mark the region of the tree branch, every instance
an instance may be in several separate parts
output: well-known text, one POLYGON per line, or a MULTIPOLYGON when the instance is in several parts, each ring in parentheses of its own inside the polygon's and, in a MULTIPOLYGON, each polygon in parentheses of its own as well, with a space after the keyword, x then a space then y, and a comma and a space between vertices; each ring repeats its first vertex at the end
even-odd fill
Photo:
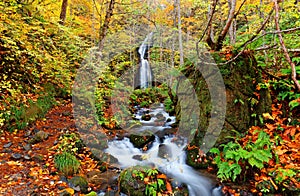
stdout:
POLYGON ((240 46, 239 46, 238 50, 240 48, 242 48, 249 44, 249 42, 251 43, 259 34, 264 28, 267 23, 269 20, 273 12, 273 8, 269 13, 268 16, 263 23, 260 28, 256 31, 252 37, 240 46))
MULTIPOLYGON (((285 33, 293 31, 300 30, 300 27, 296 27, 296 28, 287 29, 285 30, 275 31, 267 32, 259 36, 254 38, 254 39, 250 41, 251 40, 246 41, 242 50, 233 58, 226 62, 222 63, 219 64, 221 65, 225 65, 230 63, 237 59, 245 50, 246 46, 265 36, 269 34, 272 34, 285 33)), ((240 46, 239 48, 241 48, 240 46)))
POLYGON ((288 51, 286 47, 285 46, 283 38, 280 31, 279 20, 279 6, 277 0, 274 0, 275 14, 275 22, 276 28, 279 33, 278 34, 279 40, 285 56, 286 58, 286 59, 290 65, 292 70, 292 72, 291 76, 293 81, 294 81, 296 87, 300 92, 300 85, 296 77, 297 77, 297 75, 295 65, 292 61, 288 53, 288 51))

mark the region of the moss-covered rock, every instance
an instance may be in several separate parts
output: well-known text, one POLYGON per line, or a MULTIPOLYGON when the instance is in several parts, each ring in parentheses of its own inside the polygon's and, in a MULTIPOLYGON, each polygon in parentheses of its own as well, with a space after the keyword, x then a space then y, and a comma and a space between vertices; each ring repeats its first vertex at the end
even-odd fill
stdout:
POLYGON ((133 167, 132 167, 122 171, 119 177, 119 182, 120 186, 119 189, 122 193, 130 195, 140 196, 144 196, 145 194, 146 186, 143 180, 135 175, 135 171, 145 172, 148 169, 150 169, 150 167, 144 166, 135 166, 133 167))
POLYGON ((153 133, 149 131, 145 132, 132 134, 129 136, 130 141, 134 146, 134 147, 138 148, 142 148, 146 146, 146 147, 150 145, 151 145, 151 144, 155 139, 155 137, 153 133))
POLYGON ((74 189, 82 192, 83 193, 87 193, 88 191, 88 183, 87 179, 81 176, 76 176, 72 178, 69 181, 70 184, 73 189, 74 187, 74 189))
MULTIPOLYGON (((267 92, 260 92, 260 96, 258 97, 254 94, 257 85, 261 80, 261 75, 256 62, 255 58, 250 51, 245 52, 233 62, 228 64, 221 64, 227 60, 224 53, 211 53, 218 66, 223 78, 226 89, 226 113, 224 125, 220 135, 216 135, 218 138, 217 145, 226 142, 226 137, 232 135, 231 130, 235 130, 240 132, 244 132, 252 125, 256 122, 253 118, 254 114, 257 116, 262 115, 262 113, 269 112, 271 108, 271 99, 267 92)), ((194 139, 191 144, 199 147, 205 134, 211 119, 211 100, 209 88, 201 72, 192 64, 186 64, 183 72, 189 79, 195 90, 199 104, 199 109, 200 113, 199 115, 198 130, 195 135, 194 139)), ((182 113, 182 107, 179 102, 175 108, 177 117, 182 121, 186 121, 187 124, 190 119, 185 119, 186 114, 182 113)), ((193 113, 193 107, 190 112, 185 108, 185 112, 193 113)), ((182 100, 185 100, 184 94, 182 100)), ((202 65, 206 67, 210 65, 202 65)), ((190 100, 187 96, 186 100, 190 100)))

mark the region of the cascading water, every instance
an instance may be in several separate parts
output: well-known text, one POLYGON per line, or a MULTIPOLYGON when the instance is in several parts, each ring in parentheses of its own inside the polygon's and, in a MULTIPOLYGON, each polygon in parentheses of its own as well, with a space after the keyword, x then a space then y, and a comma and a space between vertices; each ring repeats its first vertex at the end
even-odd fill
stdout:
POLYGON ((147 54, 149 47, 150 49, 153 33, 151 32, 146 38, 140 46, 138 51, 140 55, 140 59, 139 76, 139 84, 140 88, 146 88, 151 87, 152 79, 152 73, 151 68, 148 61, 148 54, 147 54))
POLYGON ((170 125, 175 122, 175 117, 169 116, 169 114, 165 112, 163 104, 159 106, 151 109, 149 113, 152 117, 150 121, 146 121, 142 120, 142 115, 146 113, 145 109, 141 109, 136 113, 135 118, 140 120, 143 126, 134 131, 142 132, 151 130, 155 134, 156 138, 150 148, 145 152, 137 148, 136 149, 127 137, 122 140, 113 140, 108 143, 108 147, 105 151, 118 159, 121 168, 125 168, 136 165, 155 165, 160 171, 177 180, 177 182, 186 184, 188 187, 190 196, 221 196, 220 187, 215 188, 211 180, 201 175, 191 167, 185 164, 186 155, 184 149, 187 143, 186 138, 177 138, 173 135, 168 136, 164 135, 162 140, 157 134, 167 128, 171 128, 170 125), (165 120, 163 125, 155 123, 157 119, 156 117, 158 114, 169 120, 165 120), (159 155, 162 147, 164 147, 165 156, 159 155), (137 160, 135 156, 139 156, 141 159, 137 160))

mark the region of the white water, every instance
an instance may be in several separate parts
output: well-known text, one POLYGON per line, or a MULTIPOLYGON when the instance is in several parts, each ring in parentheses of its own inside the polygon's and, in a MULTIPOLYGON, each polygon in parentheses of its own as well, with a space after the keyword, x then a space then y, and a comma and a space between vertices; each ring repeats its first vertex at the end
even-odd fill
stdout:
MULTIPOLYGON (((161 142, 158 136, 152 145, 152 147, 145 152, 137 148, 136 149, 127 137, 122 140, 118 140, 110 141, 106 150, 106 152, 112 155, 117 158, 119 162, 119 166, 124 169, 131 166, 140 165, 153 165, 161 171, 166 174, 170 177, 176 179, 180 183, 185 183, 188 187, 190 196, 218 196, 222 195, 219 188, 214 188, 211 180, 201 175, 191 167, 185 164, 186 155, 185 154, 184 148, 186 144, 186 139, 182 138, 178 140, 181 142, 175 142, 175 136, 165 136, 164 142, 161 142), (158 156, 159 149, 161 144, 165 145, 168 150, 168 155, 165 159, 158 156), (137 160, 132 157, 135 155, 140 155, 143 160, 141 161, 137 160), (181 145, 175 144, 180 143, 181 145)), ((147 130, 152 130, 154 133, 170 126, 168 124, 157 126, 153 125, 153 123, 156 119, 154 117, 149 121, 140 121, 145 124, 140 131, 147 130)), ((164 110, 162 105, 159 107, 154 109, 149 112, 150 115, 154 116, 159 113, 164 115, 166 119, 170 118, 171 120, 170 124, 175 122, 175 117, 170 117, 164 110)), ((136 118, 141 119, 142 113, 145 113, 145 109, 140 109, 138 113, 136 114, 136 118)))
POLYGON ((145 58, 146 53, 150 47, 151 43, 150 44, 153 34, 154 33, 150 33, 143 42, 138 51, 140 55, 140 67, 139 71, 140 77, 140 88, 146 88, 151 87, 152 79, 152 75, 151 68, 150 66, 147 58, 145 58))

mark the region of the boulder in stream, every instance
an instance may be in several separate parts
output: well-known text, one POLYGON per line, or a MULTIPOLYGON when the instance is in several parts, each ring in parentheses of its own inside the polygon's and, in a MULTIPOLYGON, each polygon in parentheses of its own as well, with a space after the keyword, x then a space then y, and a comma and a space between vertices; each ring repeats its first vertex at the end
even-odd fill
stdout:
POLYGON ((158 153, 158 157, 166 159, 168 159, 172 158, 172 152, 170 148, 170 147, 165 144, 160 144, 159 147, 158 153))
POLYGON ((133 145, 134 147, 138 148, 142 148, 147 147, 147 149, 150 144, 151 146, 151 144, 155 139, 155 137, 153 133, 149 131, 145 131, 147 132, 137 133, 131 134, 129 137, 130 141, 133 145))

